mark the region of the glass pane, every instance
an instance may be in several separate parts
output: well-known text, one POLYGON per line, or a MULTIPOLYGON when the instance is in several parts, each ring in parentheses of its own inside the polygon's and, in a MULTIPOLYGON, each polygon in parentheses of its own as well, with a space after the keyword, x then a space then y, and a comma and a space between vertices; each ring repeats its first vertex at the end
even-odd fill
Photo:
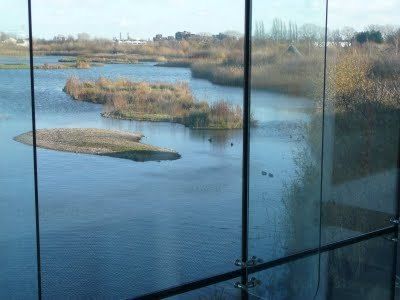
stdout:
POLYGON ((322 132, 321 104, 323 96, 325 1, 272 1, 253 0, 252 80, 251 103, 251 113, 256 123, 251 125, 250 164, 250 254, 266 260, 274 259, 306 248, 319 247, 320 175, 322 132))
POLYGON ((395 244, 387 239, 393 238, 387 235, 386 237, 379 237, 363 242, 322 254, 321 259, 321 279, 319 293, 319 299, 345 300, 352 299, 383 299, 394 299, 392 294, 393 257, 395 244))
POLYGON ((235 282, 240 282, 240 278, 235 279, 227 281, 212 285, 208 286, 204 288, 197 289, 183 294, 167 298, 165 299, 174 300, 187 300, 191 299, 206 300, 229 300, 227 299, 237 300, 241 299, 241 290, 235 287, 235 282))
POLYGON ((35 69, 39 147, 38 152, 42 230, 43 294, 48 298, 70 297, 75 298, 86 297, 125 298, 155 291, 234 269, 234 260, 240 257, 241 219, 242 115, 243 7, 243 0, 203 1, 90 1, 35 1, 33 21, 35 41, 35 69))
MULTIPOLYGON (((400 259, 399 261, 400 250, 399 243, 397 243, 397 253, 396 251, 397 259, 396 273, 395 290, 395 297, 398 297, 394 299, 400 298, 400 259)), ((400 235, 398 234, 397 238, 400 238, 400 235)))
POLYGON ((318 299, 322 300, 329 299, 335 300, 366 299, 391 299, 393 266, 393 259, 395 244, 389 240, 393 236, 383 236, 321 254, 320 269, 319 268, 318 255, 290 262, 284 265, 250 275, 260 283, 256 288, 248 290, 252 299, 270 299, 276 300, 283 299, 287 300, 292 299, 301 300, 318 299))
POLYGON ((398 49, 400 38, 400 2, 393 1, 376 9, 370 9, 368 4, 350 4, 349 9, 343 9, 342 1, 332 0, 329 4, 329 33, 327 72, 327 98, 326 107, 324 169, 324 201, 322 207, 323 242, 328 243, 390 225, 389 220, 395 214, 397 198, 397 183, 400 119, 400 57, 398 49), (363 18, 367 9, 369 18, 363 18))
POLYGON ((252 274, 248 277, 253 277, 258 281, 259 285, 254 288, 249 289, 250 299, 254 300, 258 299, 279 300, 306 300, 315 299, 318 288, 319 279, 318 274, 318 256, 316 255, 310 257, 290 262, 286 264, 263 271, 252 274))
MULTIPOLYGON (((37 281, 35 223, 35 209, 33 159, 33 152, 32 147, 19 142, 17 136, 32 131, 31 106, 31 91, 29 65, 28 20, 27 0, 17 0, 15 1, 0 1, 0 125, 0 149, 1 153, 0 166, 0 299, 35 299, 37 295, 37 281)), ((32 144, 32 133, 25 138, 25 143, 32 144)))

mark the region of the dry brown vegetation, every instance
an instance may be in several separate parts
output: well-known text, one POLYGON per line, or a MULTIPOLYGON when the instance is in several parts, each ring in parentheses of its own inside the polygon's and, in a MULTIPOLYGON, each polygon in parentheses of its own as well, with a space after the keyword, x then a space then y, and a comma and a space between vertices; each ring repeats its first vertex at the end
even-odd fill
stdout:
POLYGON ((205 101, 198 101, 192 94, 189 87, 186 83, 158 83, 134 82, 121 79, 114 81, 104 78, 100 78, 96 81, 80 81, 78 78, 70 77, 65 86, 64 91, 70 95, 76 100, 88 101, 105 105, 105 111, 102 116, 115 118, 154 121, 164 121, 180 123, 191 128, 233 129, 242 127, 242 111, 239 106, 235 106, 223 101, 218 102, 210 105, 205 101))
POLYGON ((397 149, 399 142, 400 106, 400 57, 377 50, 359 48, 357 49, 349 49, 338 52, 330 59, 328 78, 328 99, 332 104, 335 121, 335 143, 333 179, 338 183, 348 179, 361 177, 396 167, 397 161, 397 149))
MULTIPOLYGON (((104 41, 71 42, 44 44, 36 43, 35 50, 37 54, 71 55, 75 57, 61 59, 60 62, 75 62, 80 59, 89 62, 112 63, 136 63, 146 61, 158 62, 157 66, 170 67, 190 67, 193 77, 206 79, 216 84, 232 86, 241 86, 243 82, 243 39, 230 39, 225 41, 216 41, 205 43, 197 41, 174 41, 150 43, 146 45, 122 45, 104 41)), ((313 97, 315 93, 314 88, 319 79, 323 66, 323 49, 319 47, 310 47, 309 43, 303 42, 296 43, 296 53, 290 51, 292 46, 287 42, 259 42, 254 44, 252 58, 252 87, 256 89, 266 89, 301 96, 313 97)))
POLYGON ((67 63, 59 64, 61 63, 54 64, 50 64, 46 63, 41 65, 35 65, 34 68, 37 69, 49 70, 66 69, 76 68, 77 69, 86 69, 91 68, 92 65, 89 63, 85 61, 80 60, 73 63, 67 63))

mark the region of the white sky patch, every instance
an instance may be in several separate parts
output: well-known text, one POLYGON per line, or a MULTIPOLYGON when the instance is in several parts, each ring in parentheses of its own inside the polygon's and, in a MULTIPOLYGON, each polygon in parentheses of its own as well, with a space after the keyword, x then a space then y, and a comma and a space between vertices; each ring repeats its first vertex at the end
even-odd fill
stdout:
MULTIPOLYGON (((243 32, 244 12, 244 0, 120 0, 116 1, 102 0, 32 0, 34 37, 52 38, 56 34, 72 35, 82 32, 86 32, 93 36, 111 38, 118 35, 121 31, 139 38, 152 38, 155 34, 174 35, 176 31, 187 30, 193 32, 209 32, 215 34, 229 30, 243 32)), ((400 25, 400 0, 329 0, 329 22, 328 26, 331 30, 349 26, 361 31, 371 24, 388 25, 400 25)), ((270 30, 274 18, 279 18, 286 22, 295 22, 299 26, 306 23, 310 23, 323 27, 325 23, 325 0, 281 0, 277 1, 253 0, 253 21, 263 21, 266 30, 270 30)), ((27 9, 26 0, 0 0, 0 11, 5 12, 0 19, 0 31, 18 31, 27 24, 27 9)))
POLYGON ((400 25, 400 0, 383 0, 379 1, 373 0, 368 1, 362 0, 329 0, 329 16, 328 20, 330 28, 340 28, 344 26, 349 26, 353 27, 357 30, 362 30, 370 24, 376 24, 385 25, 387 24, 400 25))

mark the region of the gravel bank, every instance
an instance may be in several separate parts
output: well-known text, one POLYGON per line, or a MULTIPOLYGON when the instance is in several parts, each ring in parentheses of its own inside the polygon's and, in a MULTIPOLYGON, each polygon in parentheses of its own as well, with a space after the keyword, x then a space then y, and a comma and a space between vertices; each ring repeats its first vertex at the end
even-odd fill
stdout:
MULTIPOLYGON (((61 151, 79 153, 108 156, 127 159, 140 162, 149 161, 174 160, 182 157, 178 153, 170 149, 140 143, 143 134, 118 131, 88 128, 58 128, 56 129, 41 129, 36 131, 36 135, 37 147, 42 148, 61 151)), ((28 132, 17 136, 13 140, 32 146, 32 132, 28 132)))

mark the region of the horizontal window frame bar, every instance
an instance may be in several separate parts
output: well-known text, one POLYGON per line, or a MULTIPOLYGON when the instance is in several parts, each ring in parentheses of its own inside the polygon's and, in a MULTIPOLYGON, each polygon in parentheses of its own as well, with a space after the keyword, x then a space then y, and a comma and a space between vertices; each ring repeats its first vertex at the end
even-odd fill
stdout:
POLYGON ((174 296, 187 292, 208 286, 214 284, 241 277, 245 273, 245 269, 239 269, 232 271, 228 272, 198 280, 186 283, 181 285, 151 293, 143 295, 138 297, 130 298, 131 299, 138 299, 142 300, 153 299, 161 299, 169 297, 174 296))
POLYGON ((345 247, 353 245, 373 238, 390 234, 396 232, 397 225, 394 225, 386 227, 380 229, 363 234, 352 237, 346 239, 323 245, 321 247, 309 249, 299 252, 277 259, 257 265, 250 267, 248 271, 250 273, 254 273, 269 269, 290 262, 295 261, 299 259, 305 258, 313 255, 320 254, 345 247))
MULTIPOLYGON (((247 273, 251 274, 259 272, 291 262, 314 255, 319 254, 349 246, 378 237, 398 232, 397 231, 399 225, 392 225, 353 237, 324 245, 320 247, 308 249, 254 266, 247 268, 247 273)), ((138 299, 142 300, 151 299, 161 299, 178 295, 214 284, 220 283, 229 280, 240 277, 245 273, 246 269, 243 268, 232 271, 205 278, 162 290, 128 299, 138 299)))

